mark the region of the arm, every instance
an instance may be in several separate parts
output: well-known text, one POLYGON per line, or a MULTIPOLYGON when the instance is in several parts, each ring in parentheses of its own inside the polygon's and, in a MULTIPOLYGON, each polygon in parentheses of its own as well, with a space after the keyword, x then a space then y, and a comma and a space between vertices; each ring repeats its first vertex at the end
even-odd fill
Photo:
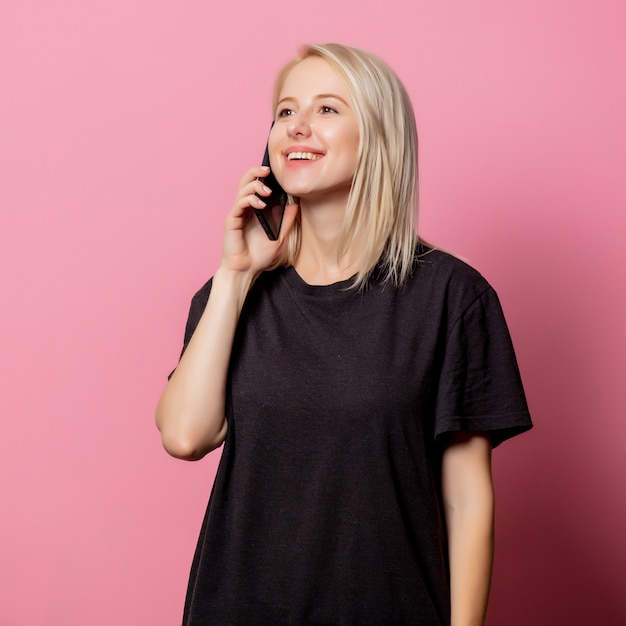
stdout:
POLYGON ((448 538, 451 594, 451 626, 482 626, 485 622, 491 580, 493 553, 494 513, 494 495, 491 471, 491 445, 488 435, 476 433, 454 433, 449 435, 442 459, 442 490, 448 538))
POLYGON ((268 239, 257 219, 252 216, 251 205, 262 209, 262 204, 254 194, 270 195, 256 178, 267 174, 267 170, 252 167, 241 181, 235 203, 225 222, 222 262, 214 277, 211 292, 205 310, 178 366, 167 385, 159 401, 156 413, 156 422, 161 434, 164 447, 174 457, 189 460, 198 460, 223 443, 227 430, 225 411, 226 384, 233 341, 240 314, 248 292, 255 279, 280 253, 297 211, 297 205, 291 205, 286 208, 279 240, 274 242, 268 239))
POLYGON ((226 380, 233 339, 240 312, 253 277, 245 274, 240 275, 221 268, 216 272, 207 306, 189 343, 162 395, 157 408, 156 422, 161 434, 164 447, 172 456, 187 460, 197 460, 220 445, 226 436, 227 428, 225 413, 226 380))

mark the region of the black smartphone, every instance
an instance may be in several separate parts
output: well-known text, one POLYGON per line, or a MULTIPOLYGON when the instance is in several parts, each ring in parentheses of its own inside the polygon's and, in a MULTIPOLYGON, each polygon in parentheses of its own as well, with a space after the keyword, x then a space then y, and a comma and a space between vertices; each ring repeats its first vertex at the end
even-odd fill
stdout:
MULTIPOLYGON (((287 195, 278 182, 271 171, 267 176, 258 178, 262 183, 272 190, 271 196, 267 197, 255 194, 267 204, 264 209, 253 209, 270 240, 274 241, 278 239, 279 234, 285 208, 287 201, 287 195)), ((262 165, 266 166, 270 166, 268 146, 266 146, 263 158, 262 165)))

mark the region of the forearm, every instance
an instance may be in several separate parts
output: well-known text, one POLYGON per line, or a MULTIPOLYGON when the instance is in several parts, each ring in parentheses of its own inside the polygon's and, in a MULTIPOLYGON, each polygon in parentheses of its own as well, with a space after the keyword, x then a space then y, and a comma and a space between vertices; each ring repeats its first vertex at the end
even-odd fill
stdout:
POLYGON ((491 443, 488 435, 477 433, 454 433, 449 436, 442 460, 442 490, 448 539, 451 603, 451 626, 482 626, 485 622, 492 572, 494 525, 494 493, 491 472, 491 443))
POLYGON ((446 516, 448 531, 448 541, 451 591, 451 626, 481 626, 485 623, 492 571, 494 534, 493 514, 494 510, 493 497, 485 496, 484 500, 454 509, 448 509, 446 516))
POLYGON ((252 273, 228 271, 220 268, 215 274, 207 306, 177 367, 162 395, 157 408, 156 419, 165 449, 175 457, 190 460, 199 459, 222 443, 226 434, 225 401, 228 370, 234 336, 242 307, 253 280, 252 273))

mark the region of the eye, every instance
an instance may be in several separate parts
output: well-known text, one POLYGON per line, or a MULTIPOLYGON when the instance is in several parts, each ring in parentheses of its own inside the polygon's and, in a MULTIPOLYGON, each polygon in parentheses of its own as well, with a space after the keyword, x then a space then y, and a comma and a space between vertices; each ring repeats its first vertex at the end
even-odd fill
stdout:
POLYGON ((284 118, 290 116, 294 114, 294 111, 288 108, 283 108, 278 110, 277 115, 277 119, 282 118, 284 118))
POLYGON ((330 106, 326 105, 322 105, 320 108, 320 112, 323 114, 336 114, 337 110, 330 106))

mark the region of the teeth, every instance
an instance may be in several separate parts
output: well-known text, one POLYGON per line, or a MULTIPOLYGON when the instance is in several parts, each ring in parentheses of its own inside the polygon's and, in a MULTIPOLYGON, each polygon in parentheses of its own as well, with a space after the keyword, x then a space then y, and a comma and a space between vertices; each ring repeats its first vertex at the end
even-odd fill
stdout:
POLYGON ((287 155, 287 160, 316 160, 320 158, 320 155, 309 152, 292 152, 287 155))

